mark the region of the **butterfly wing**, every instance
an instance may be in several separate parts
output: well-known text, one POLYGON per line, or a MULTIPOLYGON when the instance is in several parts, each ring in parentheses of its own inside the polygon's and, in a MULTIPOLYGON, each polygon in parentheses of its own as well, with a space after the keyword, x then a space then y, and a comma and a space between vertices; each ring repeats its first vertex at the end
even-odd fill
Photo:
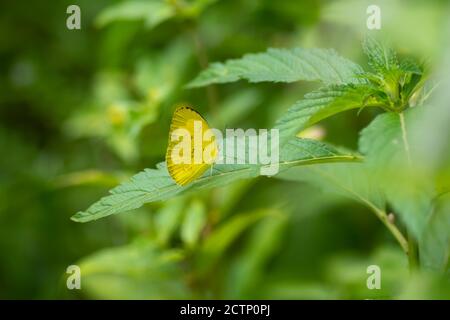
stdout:
POLYGON ((202 138, 204 132, 209 129, 209 127, 205 119, 198 113, 194 110, 186 106, 181 106, 176 109, 173 116, 169 132, 169 141, 166 156, 166 161, 169 174, 177 184, 183 186, 193 181, 202 175, 212 164, 203 162, 200 163, 195 163, 194 158, 194 121, 200 121, 202 125, 202 138), (176 163, 173 158, 173 151, 175 147, 179 142, 175 138, 175 141, 172 140, 172 135, 176 129, 186 129, 190 134, 191 144, 190 163, 176 163))

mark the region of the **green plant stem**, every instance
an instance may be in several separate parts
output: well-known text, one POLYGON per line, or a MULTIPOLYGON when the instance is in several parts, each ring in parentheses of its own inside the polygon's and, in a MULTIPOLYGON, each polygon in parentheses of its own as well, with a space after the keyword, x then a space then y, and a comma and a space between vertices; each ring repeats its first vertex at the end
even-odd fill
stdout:
POLYGON ((409 268, 411 273, 415 270, 417 270, 419 266, 418 253, 417 245, 415 239, 410 235, 412 234, 408 233, 408 256, 409 268))
MULTIPOLYGON (((397 227, 394 222, 389 220, 386 212, 378 207, 367 199, 359 195, 351 190, 344 187, 343 189, 350 194, 351 194, 358 199, 364 204, 371 210, 375 213, 375 214, 387 228, 397 241, 401 247, 405 254, 408 254, 408 242, 405 237, 402 233, 397 227)), ((333 181, 334 179, 330 177, 327 177, 333 181)), ((363 160, 361 157, 356 160, 363 160)))
MULTIPOLYGON (((419 267, 418 254, 418 250, 417 245, 415 240, 412 236, 410 232, 408 232, 408 257, 409 267, 411 272, 419 267)), ((400 112, 399 115, 401 127, 403 144, 407 158, 407 163, 409 170, 412 170, 412 160, 410 152, 410 147, 407 135, 407 131, 406 124, 403 112, 400 112)))
POLYGON ((409 243, 405 237, 395 224, 389 220, 387 215, 385 211, 379 210, 379 209, 375 207, 371 207, 377 216, 387 228, 391 233, 397 241, 405 253, 409 256, 409 243))
POLYGON ((402 133, 402 138, 408 163, 408 167, 411 168, 412 164, 412 162, 410 152, 409 142, 408 142, 406 125, 403 112, 402 112, 400 113, 399 114, 401 127, 402 133))

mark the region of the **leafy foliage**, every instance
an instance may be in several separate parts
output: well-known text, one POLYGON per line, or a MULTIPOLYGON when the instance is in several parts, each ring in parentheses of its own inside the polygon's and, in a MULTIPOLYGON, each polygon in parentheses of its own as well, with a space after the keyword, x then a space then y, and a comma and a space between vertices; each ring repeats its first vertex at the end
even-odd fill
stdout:
POLYGON ((381 46, 375 39, 371 37, 367 37, 363 43, 363 49, 369 60, 369 64, 373 70, 380 74, 382 74, 397 68, 399 67, 398 61, 396 53, 393 49, 389 47, 381 46))
POLYGON ((363 85, 343 85, 339 86, 334 86, 326 87, 305 95, 304 99, 299 101, 287 110, 287 112, 278 119, 274 127, 280 130, 280 141, 281 145, 291 137, 299 132, 303 129, 337 113, 357 108, 362 108, 373 103, 372 99, 369 94, 372 91, 370 87, 363 85))
POLYGON ((188 44, 182 40, 177 40, 158 53, 149 54, 137 61, 134 66, 136 72, 131 79, 124 74, 116 72, 104 72, 97 75, 92 99, 72 117, 65 124, 69 137, 76 138, 97 137, 106 139, 108 143, 120 157, 128 162, 134 162, 139 157, 139 153, 137 140, 144 127, 155 122, 160 114, 161 108, 167 104, 175 93, 183 77, 183 72, 178 71, 185 68, 191 55, 188 50, 188 44))
POLYGON ((287 49, 276 49, 270 48, 265 53, 253 54, 249 54, 240 59, 229 60, 225 63, 214 63, 207 69, 202 72, 192 81, 187 85, 191 88, 205 86, 214 83, 224 83, 233 82, 241 79, 245 79, 251 82, 261 82, 265 81, 276 82, 293 82, 301 80, 312 81, 318 81, 328 84, 342 84, 354 82, 358 82, 356 76, 363 71, 360 66, 338 55, 334 50, 316 49, 306 49, 298 48, 289 50, 287 49))
MULTIPOLYGON (((408 109, 418 102, 412 98, 422 89, 424 81, 423 67, 408 58, 399 62, 395 50, 381 45, 373 38, 367 38, 362 45, 374 73, 365 72, 356 64, 341 57, 331 50, 313 49, 269 49, 264 53, 246 55, 240 59, 229 60, 224 63, 213 63, 187 86, 192 88, 217 83, 225 83, 245 79, 251 82, 293 82, 302 80, 323 82, 326 86, 307 94, 276 121, 274 128, 279 130, 282 148, 280 163, 281 171, 279 178, 298 181, 308 181, 344 194, 362 203, 375 213, 395 237, 405 252, 412 255, 406 239, 393 221, 389 220, 385 205, 389 203, 404 223, 408 231, 417 239, 421 240, 431 209, 432 200, 436 193, 433 181, 417 179, 407 181, 414 164, 412 157, 410 126, 419 119, 424 107, 408 109), (339 152, 324 144, 292 137, 304 129, 335 114, 352 109, 361 109, 366 107, 378 107, 388 112, 377 117, 361 134, 359 145, 360 150, 367 158, 367 164, 332 166, 325 162, 357 160, 354 156, 339 152), (297 166, 316 162, 316 166, 303 168, 297 166)), ((167 173, 164 164, 160 164, 157 170, 146 170, 111 191, 111 195, 101 199, 86 211, 77 213, 72 220, 83 222, 140 207, 145 203, 168 199, 183 192, 221 186, 238 179, 253 178, 259 175, 260 165, 216 165, 212 171, 185 188, 174 185, 167 173)), ((206 220, 202 208, 198 207, 186 216, 181 238, 191 248, 197 242, 199 231, 205 226, 206 220)), ((435 265, 440 258, 424 255, 425 262, 435 265)), ((430 247, 431 240, 421 242, 425 249, 430 247)), ((181 219, 174 215, 172 226, 181 219)))
POLYGON ((96 23, 99 27, 103 27, 106 25, 116 21, 126 21, 143 20, 146 28, 150 29, 171 18, 178 16, 191 18, 196 16, 202 12, 207 6, 216 1, 217 0, 196 0, 188 2, 177 1, 151 0, 134 0, 130 1, 122 2, 111 6, 102 11, 97 18, 96 23))
POLYGON ((374 96, 376 96, 381 104, 389 111, 400 112, 413 105, 412 96, 420 90, 425 78, 424 67, 420 65, 411 59, 404 59, 399 63, 396 53, 392 48, 380 45, 374 38, 368 37, 363 44, 364 51, 368 58, 369 64, 376 73, 366 73, 367 78, 375 89, 374 96))
POLYGON ((205 206, 202 202, 197 200, 191 203, 189 207, 187 208, 185 217, 182 224, 181 234, 181 238, 186 245, 186 246, 191 248, 195 247, 199 240, 202 231, 205 226, 207 221, 206 210, 205 206))
POLYGON ((75 299, 79 298, 170 299, 448 299, 450 155, 449 55, 448 2, 442 1, 379 0, 383 13, 381 30, 358 46, 366 29, 366 9, 370 1, 352 0, 329 1, 151 0, 86 1, 80 3, 82 31, 62 31, 66 4, 44 0, 37 2, 4 1, 1 12, 1 42, 0 141, 8 156, 0 158, 0 251, 9 253, 0 257, 0 299, 75 299), (285 159, 281 173, 273 178, 258 178, 260 168, 242 165, 216 166, 195 184, 181 190, 169 180, 163 163, 168 127, 174 104, 189 103, 216 128, 280 128, 285 159), (68 217, 119 184, 112 193, 78 215, 83 221, 133 209, 133 214, 119 214, 88 224, 74 224, 68 217), (74 263, 82 268, 82 290, 67 290, 64 279, 66 267, 74 263), (375 264, 382 268, 382 290, 367 289, 367 266, 375 264), (369 124, 359 140, 363 156, 354 156, 359 132, 369 124), (295 139, 313 137, 324 142, 295 139), (383 44, 388 37, 393 48, 383 44), (427 65, 416 62, 427 57, 427 65))
POLYGON ((386 212, 387 199, 383 188, 381 187, 376 175, 372 175, 373 168, 364 164, 337 164, 333 165, 323 164, 312 167, 298 168, 292 168, 280 174, 278 177, 282 179, 308 182, 319 187, 328 192, 333 192, 354 200, 365 206, 377 216, 381 221, 390 231, 404 251, 408 251, 407 241, 401 233, 395 226, 394 222, 389 220, 389 216, 386 212))
POLYGON ((434 190, 433 181, 427 180, 415 180, 407 179, 412 173, 413 163, 414 159, 411 159, 411 153, 409 141, 411 137, 409 129, 415 117, 420 116, 422 109, 410 109, 401 114, 389 113, 383 114, 379 116, 366 128, 362 131, 360 141, 360 151, 367 156, 367 160, 378 180, 378 183, 394 208, 395 212, 399 214, 411 232, 418 238, 420 237, 431 209, 431 199, 433 198, 434 190))
POLYGON ((243 213, 232 218, 225 224, 217 229, 203 244, 198 253, 196 261, 200 273, 211 271, 211 270, 223 255, 224 253, 241 234, 245 230, 252 226, 257 222, 265 218, 281 215, 275 210, 268 209, 258 210, 253 212, 243 213))
POLYGON ((180 261, 183 257, 182 252, 175 250, 162 251, 148 241, 142 240, 125 246, 103 250, 85 258, 78 264, 83 271, 83 286, 99 299, 119 299, 125 297, 136 299, 148 299, 163 298, 170 299, 186 297, 190 293, 188 288, 183 285, 180 261))
MULTIPOLYGON (((242 59, 230 60, 223 64, 213 64, 190 83, 190 88, 215 83, 232 82, 244 78, 252 82, 268 81, 279 82, 289 82, 301 80, 318 80, 329 85, 306 95, 279 118, 274 127, 280 131, 282 149, 280 163, 281 170, 287 170, 279 176, 291 180, 309 181, 324 186, 332 185, 336 189, 362 203, 372 210, 391 231, 405 251, 409 251, 404 237, 387 217, 386 206, 387 200, 416 239, 420 239, 429 213, 434 192, 433 183, 406 183, 412 165, 409 127, 422 109, 407 111, 412 95, 421 88, 422 68, 410 59, 399 63, 394 50, 382 46, 372 38, 367 38, 363 44, 363 48, 375 73, 364 73, 360 67, 342 58, 332 51, 293 49, 270 49, 265 53, 246 55, 242 59), (361 152, 367 156, 368 165, 353 167, 349 166, 333 167, 289 168, 296 165, 355 159, 316 142, 291 138, 302 130, 335 114, 352 109, 362 109, 368 106, 381 108, 389 112, 379 116, 362 132, 359 144, 361 152)), ((215 187, 227 184, 237 179, 257 177, 260 166, 217 165, 212 172, 186 188, 177 187, 168 176, 164 165, 160 165, 157 170, 147 170, 111 191, 112 195, 105 197, 85 211, 77 213, 72 219, 82 222, 137 208, 146 203, 170 198, 187 190, 191 191, 208 187, 215 187)), ((193 245, 198 230, 204 223, 204 217, 187 215, 183 240, 193 245), (190 228, 197 228, 196 232, 190 233, 190 228)))
POLYGON ((268 213, 262 220, 252 231, 249 238, 244 245, 242 252, 231 269, 229 285, 225 290, 225 293, 233 297, 240 297, 244 298, 253 296, 252 293, 257 287, 258 283, 264 280, 264 274, 262 271, 281 247, 283 236, 286 231, 286 228, 289 218, 279 212, 273 212, 272 214, 268 213))
POLYGON ((365 164, 360 163, 346 164, 342 163, 340 164, 320 164, 313 166, 292 168, 280 173, 277 177, 282 179, 308 182, 318 186, 328 192, 335 192, 359 202, 373 210, 384 211, 386 203, 385 197, 370 174, 370 171, 365 164))
POLYGON ((449 271, 450 263, 450 198, 448 192, 435 200, 433 210, 428 219, 423 235, 419 244, 420 252, 423 265, 427 268, 439 272, 444 273, 449 271))
POLYGON ((97 25, 101 27, 106 25, 114 21, 123 20, 144 20, 147 28, 151 28, 172 17, 175 15, 175 8, 165 1, 152 0, 154 1, 132 1, 119 3, 104 10, 97 18, 97 25))

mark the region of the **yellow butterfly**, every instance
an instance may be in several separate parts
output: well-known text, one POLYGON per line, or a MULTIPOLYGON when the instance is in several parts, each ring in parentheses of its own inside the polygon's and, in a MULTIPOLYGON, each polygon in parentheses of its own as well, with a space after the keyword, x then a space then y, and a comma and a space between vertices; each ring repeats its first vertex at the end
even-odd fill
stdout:
POLYGON ((180 106, 175 110, 170 127, 169 134, 169 141, 166 153, 166 160, 168 171, 173 180, 179 185, 183 186, 188 184, 202 175, 212 165, 218 154, 217 142, 205 119, 197 112, 191 108, 186 106, 180 106))

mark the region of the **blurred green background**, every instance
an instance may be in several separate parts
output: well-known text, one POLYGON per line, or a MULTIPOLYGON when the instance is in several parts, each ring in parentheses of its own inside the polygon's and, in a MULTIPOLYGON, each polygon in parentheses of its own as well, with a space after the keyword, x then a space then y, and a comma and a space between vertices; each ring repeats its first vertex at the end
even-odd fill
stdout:
MULTIPOLYGON (((293 1, 252 0, 94 1, 3 1, 0 8, 0 142, 2 153, 0 162, 0 299, 177 298, 370 299, 443 297, 439 279, 425 274, 409 276, 406 259, 395 241, 373 214, 358 203, 307 184, 264 178, 239 182, 223 188, 187 195, 162 203, 152 204, 131 212, 84 224, 72 222, 69 216, 86 208, 114 186, 134 173, 164 160, 170 120, 175 104, 186 101, 217 127, 269 128, 278 116, 315 86, 306 83, 284 84, 249 84, 244 82, 189 90, 183 87, 211 62, 240 57, 245 53, 264 51, 269 47, 311 47, 334 48, 342 55, 366 66, 360 44, 366 30, 366 7, 377 3, 382 9, 382 29, 377 33, 391 42, 400 54, 412 56, 437 68, 443 51, 444 24, 448 19, 448 1, 391 0, 293 1), (82 290, 66 289, 66 268, 72 264, 81 265, 82 290), (382 290, 368 290, 366 268, 374 263, 382 269, 382 290), (66 7, 76 3, 81 9, 81 30, 68 30, 66 7)), ((356 117, 356 111, 338 115, 319 124, 325 141, 356 150, 358 134, 376 115, 370 110, 356 117)))

